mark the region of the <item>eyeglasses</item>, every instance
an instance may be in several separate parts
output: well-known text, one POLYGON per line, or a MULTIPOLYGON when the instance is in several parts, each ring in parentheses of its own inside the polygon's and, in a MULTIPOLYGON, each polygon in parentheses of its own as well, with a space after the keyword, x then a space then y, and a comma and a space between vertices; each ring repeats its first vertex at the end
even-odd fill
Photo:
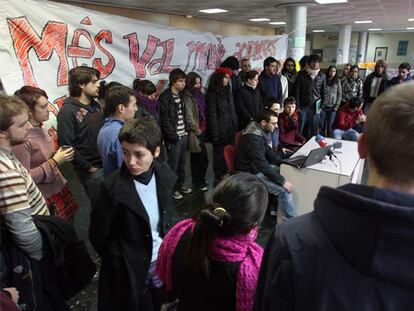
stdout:
POLYGON ((277 121, 275 122, 267 122, 273 125, 274 126, 275 126, 279 123, 277 121))

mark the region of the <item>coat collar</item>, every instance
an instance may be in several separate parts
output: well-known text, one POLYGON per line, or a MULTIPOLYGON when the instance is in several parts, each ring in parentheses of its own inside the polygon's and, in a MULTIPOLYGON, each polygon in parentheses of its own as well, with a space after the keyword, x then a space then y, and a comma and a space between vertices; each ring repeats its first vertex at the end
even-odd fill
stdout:
MULTIPOLYGON (((123 203, 135 213, 149 223, 149 218, 144 206, 136 190, 134 180, 124 163, 120 169, 118 179, 112 190, 112 197, 116 198, 116 201, 123 203)), ((154 162, 154 173, 156 178, 158 203, 160 210, 166 209, 168 199, 171 199, 171 195, 173 187, 177 178, 168 166, 168 165, 160 160, 156 159, 154 162)))

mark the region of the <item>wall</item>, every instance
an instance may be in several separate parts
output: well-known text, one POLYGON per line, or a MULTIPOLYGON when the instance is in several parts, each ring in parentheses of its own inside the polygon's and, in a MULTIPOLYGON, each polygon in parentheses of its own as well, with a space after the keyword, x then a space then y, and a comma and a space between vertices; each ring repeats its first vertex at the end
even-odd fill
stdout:
POLYGON ((370 33, 368 37, 368 42, 366 58, 367 58, 367 62, 374 62, 375 52, 376 47, 388 47, 386 62, 393 67, 398 67, 399 64, 403 62, 410 62, 413 66, 414 60, 414 32, 406 32, 404 33, 370 33), (407 56, 397 56, 398 43, 402 40, 408 40, 407 56))
POLYGON ((126 8, 119 8, 99 5, 83 4, 72 3, 66 2, 70 5, 74 5, 109 14, 117 15, 158 24, 179 28, 188 29, 203 32, 210 32, 216 35, 228 36, 229 35, 275 35, 276 31, 275 28, 228 22, 202 18, 189 18, 179 15, 142 11, 126 8))
MULTIPOLYGON (((317 49, 322 49, 322 60, 321 67, 326 68, 330 65, 336 62, 336 53, 338 42, 338 33, 315 33, 311 34, 307 34, 311 42, 311 51, 317 49)), ((356 62, 356 57, 358 41, 358 33, 353 32, 351 35, 349 62, 353 63, 356 62)))
MULTIPOLYGON (((400 63, 407 62, 414 63, 414 32, 402 32, 400 33, 395 32, 391 33, 369 33, 366 54, 366 63, 374 62, 375 52, 375 47, 388 47, 388 50, 386 62, 393 68, 397 68, 400 63), (408 43, 407 56, 397 56, 398 42, 402 40, 410 41, 408 43)), ((332 58, 328 57, 332 55, 336 58, 336 50, 338 42, 338 33, 316 33, 312 34, 308 34, 307 40, 311 40, 311 49, 323 49, 323 60, 322 67, 325 68, 329 66, 332 62, 332 58)), ((351 36, 350 53, 350 62, 355 64, 356 58, 356 53, 358 42, 359 33, 353 32, 351 36)))

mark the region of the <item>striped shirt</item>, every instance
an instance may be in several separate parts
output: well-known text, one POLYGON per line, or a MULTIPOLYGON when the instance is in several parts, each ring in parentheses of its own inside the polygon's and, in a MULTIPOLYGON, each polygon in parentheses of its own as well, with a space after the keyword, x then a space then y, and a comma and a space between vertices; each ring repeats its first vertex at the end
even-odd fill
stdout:
POLYGON ((182 137, 182 136, 186 135, 185 128, 184 120, 184 116, 183 109, 180 97, 179 95, 173 94, 173 100, 175 104, 176 104, 178 108, 177 113, 178 117, 177 128, 177 132, 178 136, 182 137))
POLYGON ((14 212, 29 209, 32 215, 50 215, 44 198, 28 172, 18 160, 12 152, 0 148, 0 215, 5 215, 14 212))

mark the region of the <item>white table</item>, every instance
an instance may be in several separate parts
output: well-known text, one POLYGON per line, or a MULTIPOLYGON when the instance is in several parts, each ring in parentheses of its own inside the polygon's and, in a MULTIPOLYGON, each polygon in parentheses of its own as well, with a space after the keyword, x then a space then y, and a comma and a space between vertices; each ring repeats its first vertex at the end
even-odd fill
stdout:
MULTIPOLYGON (((327 142, 331 145, 337 141, 342 143, 342 148, 334 152, 337 158, 333 157, 331 162, 327 156, 322 162, 309 167, 300 169, 286 164, 282 164, 280 170, 281 175, 285 177, 290 182, 294 184, 293 200, 299 216, 313 210, 314 201, 321 186, 337 187, 349 183, 360 183, 362 176, 364 160, 360 159, 357 148, 357 142, 339 140, 326 138, 327 142)), ((300 155, 308 155, 311 150, 320 147, 313 137, 295 153, 292 157, 300 155)))

